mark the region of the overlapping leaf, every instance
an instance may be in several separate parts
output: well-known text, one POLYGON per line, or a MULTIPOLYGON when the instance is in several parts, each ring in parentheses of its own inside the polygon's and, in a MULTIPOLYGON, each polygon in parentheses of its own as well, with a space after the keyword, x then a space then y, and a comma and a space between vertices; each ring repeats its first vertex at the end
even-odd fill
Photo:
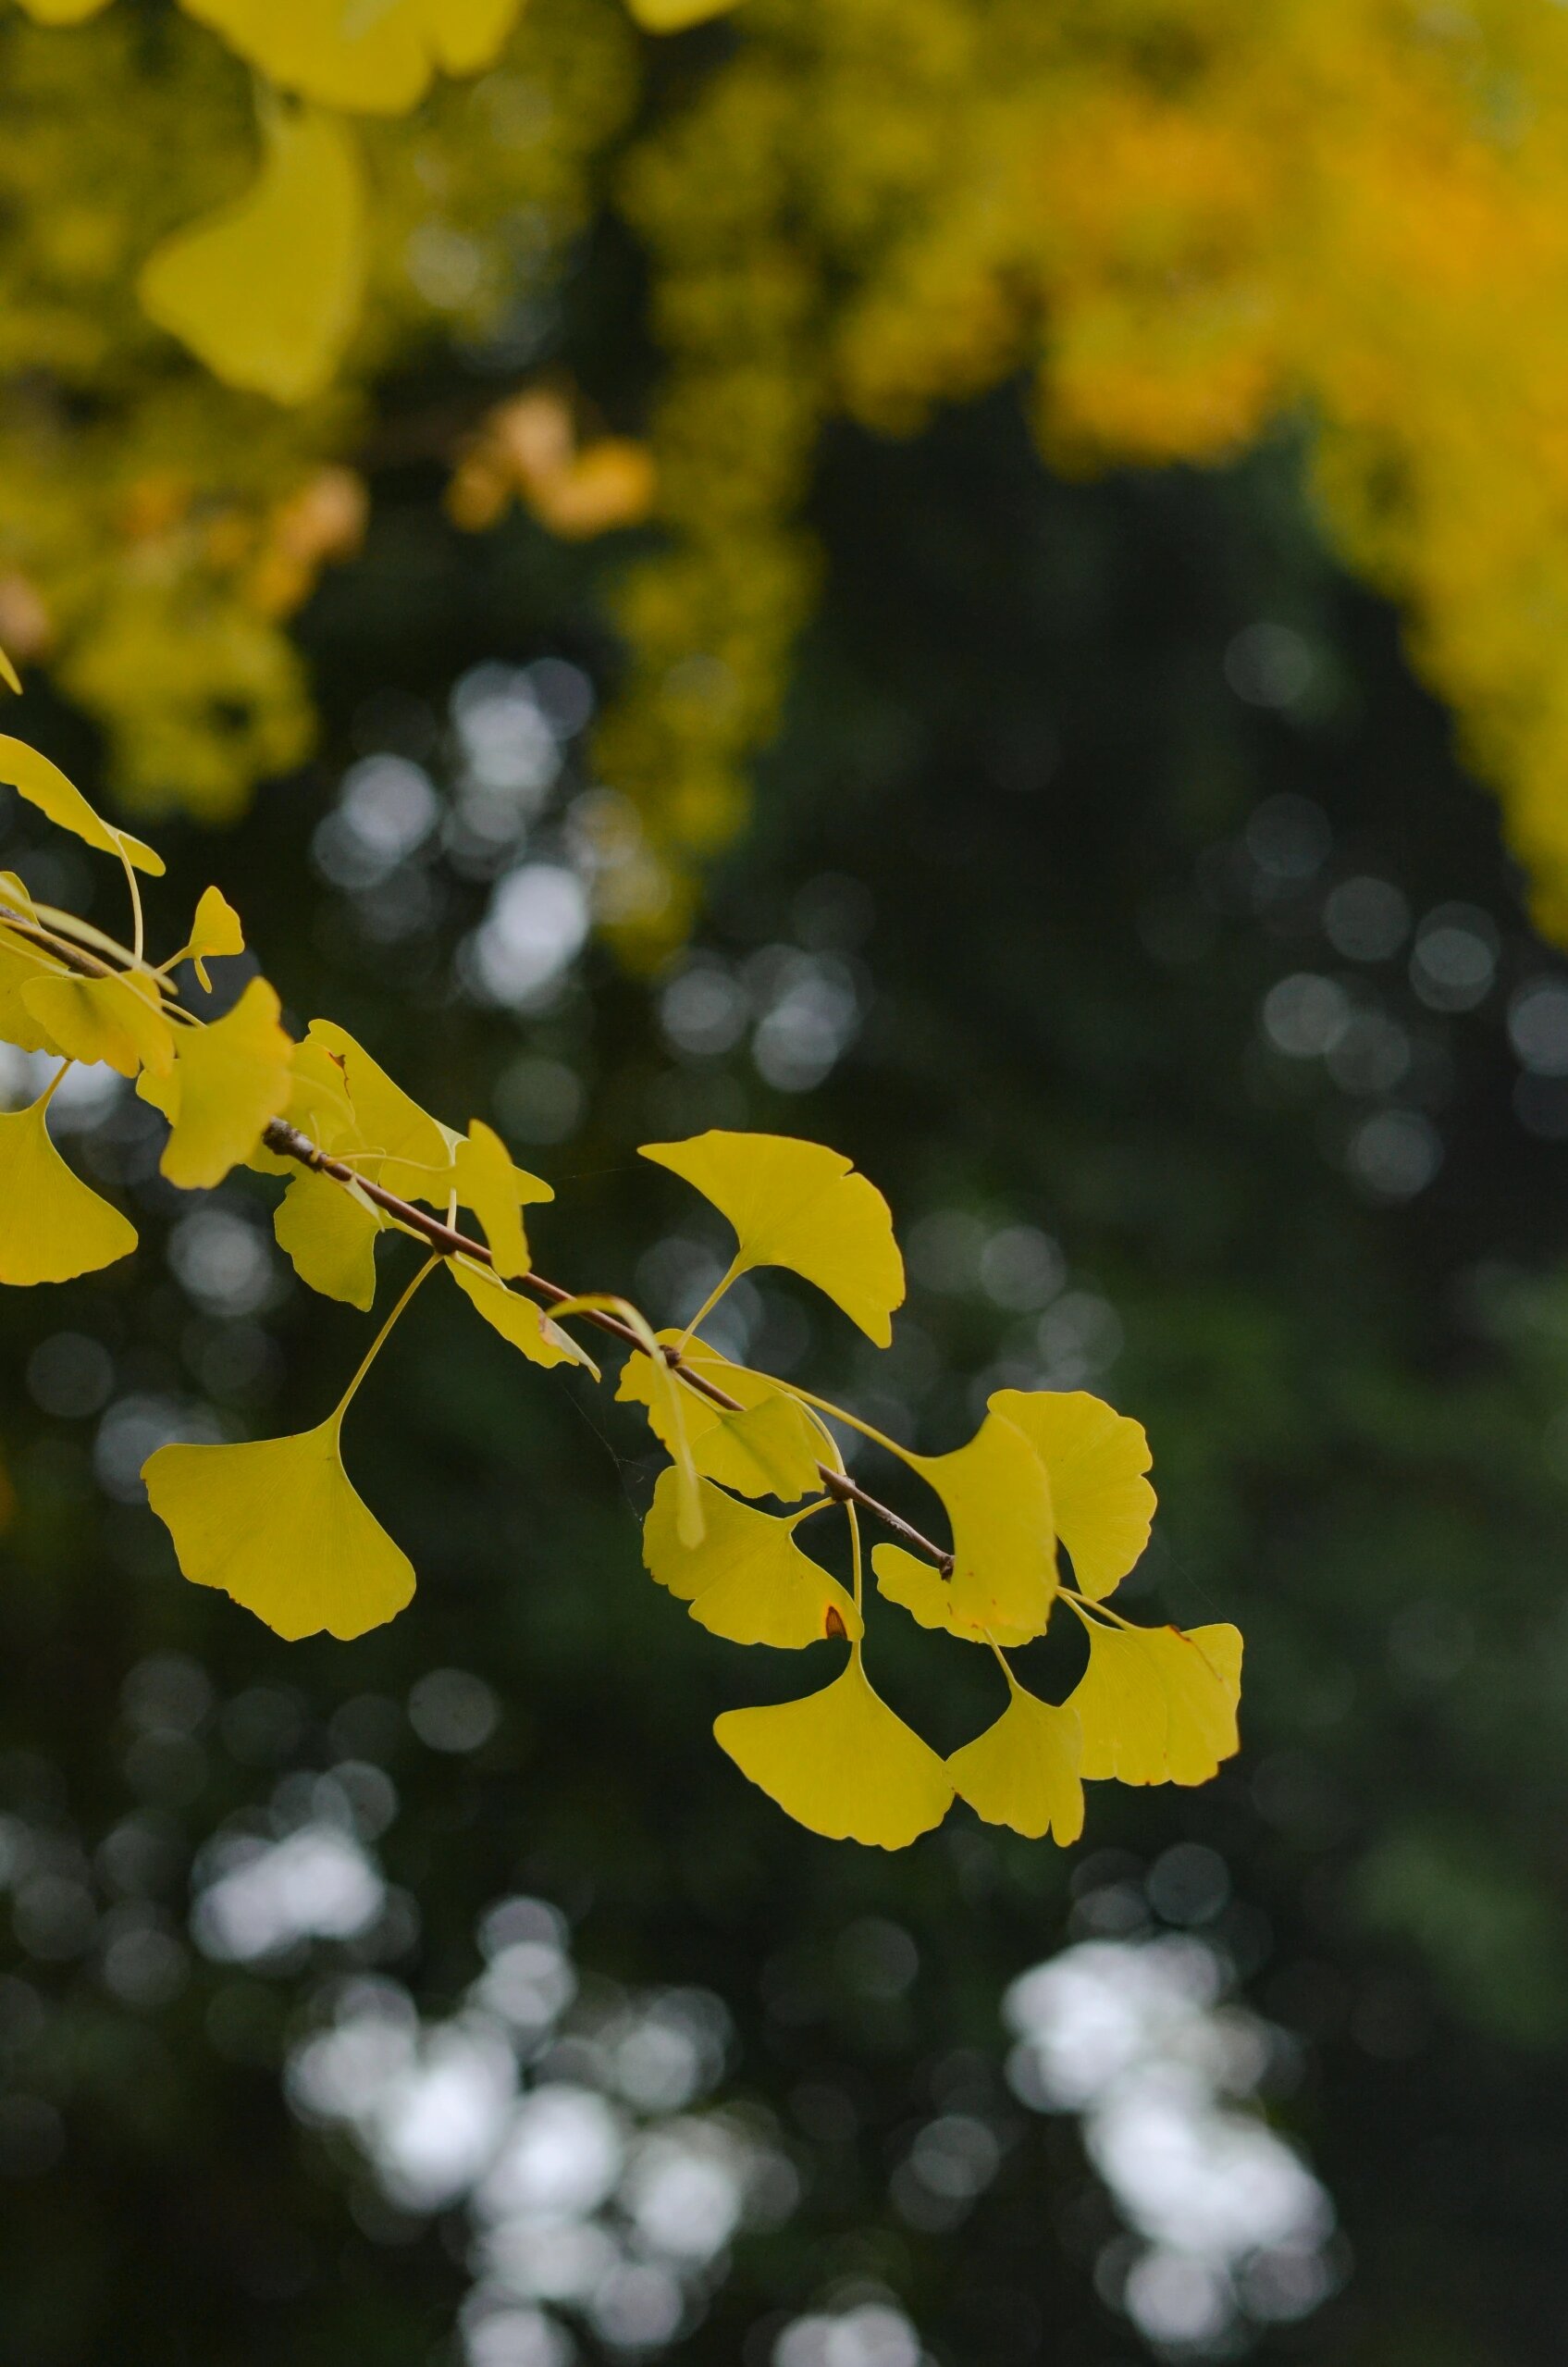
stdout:
POLYGON ((26 938, 0 925, 0 1040, 27 1051, 61 1055, 61 1049, 27 1002, 27 989, 42 980, 68 975, 64 965, 26 938))
POLYGON ((683 1177, 725 1215, 738 1237, 734 1274, 773 1264, 795 1271, 822 1290, 880 1346, 891 1343, 891 1313, 905 1298, 904 1269, 885 1200, 847 1159, 823 1146, 766 1134, 713 1130, 683 1142, 642 1146, 640 1154, 683 1177))
POLYGON ((1091 1599, 1104 1599, 1133 1567, 1146 1546, 1156 1499, 1146 1476, 1151 1459, 1143 1426, 1086 1392, 1005 1392, 993 1400, 1032 1444, 1048 1471, 1056 1530, 1070 1556, 1077 1585, 1091 1599))
POLYGON ((945 1456, 906 1457, 942 1500, 952 1530, 953 1569, 948 1579, 895 1545, 878 1545, 871 1555, 881 1592, 904 1605, 920 1623, 976 1641, 1017 1643, 1045 1630, 1056 1588, 1051 1491, 1044 1467, 1031 1443, 1008 1416, 1008 1403, 1019 1393, 1005 1391, 993 1394, 982 1427, 966 1445, 945 1456))
POLYGON ((280 1024, 278 998, 266 981, 255 977, 228 1012, 211 1024, 179 1030, 175 1039, 176 1060, 171 1074, 160 1078, 143 1070, 137 1091, 171 1120, 171 1131, 160 1161, 161 1172, 184 1189, 211 1188, 237 1164, 252 1159, 265 1123, 287 1106, 292 1081, 292 1043, 280 1024))
POLYGON ((656 1580, 690 1605, 691 1616, 710 1631, 736 1642, 797 1649, 828 1637, 859 1639, 862 1618, 847 1591, 798 1547, 794 1532, 809 1512, 782 1517, 762 1513, 705 1480, 699 1481, 706 1535, 694 1551, 679 1537, 678 1478, 673 1467, 661 1473, 644 1529, 644 1562, 656 1580))
POLYGON ((186 1579, 225 1592, 290 1642, 321 1631, 348 1641, 391 1618, 410 1602, 416 1583, 413 1566, 354 1491, 341 1459, 341 1408, 308 1432, 238 1444, 170 1444, 157 1450, 143 1466, 149 1502, 169 1530, 186 1579))
POLYGON ((487 1323, 530 1361, 547 1369, 566 1362, 577 1363, 597 1373, 597 1369, 577 1344, 537 1305, 508 1288, 493 1270, 463 1257, 451 1257, 445 1262, 452 1279, 487 1323))
POLYGON ((114 1263, 137 1246, 137 1233, 125 1217, 77 1177, 53 1144, 47 1126, 47 1093, 25 1109, 0 1115, 0 1283, 25 1285, 62 1282, 114 1263))
POLYGON ((376 1243, 386 1223, 381 1214, 357 1188, 296 1165, 285 1194, 274 1213, 275 1236, 306 1287, 368 1311, 376 1291, 376 1243))
POLYGON ((941 1758, 882 1701, 866 1678, 858 1646, 841 1677, 815 1694, 790 1703, 726 1712, 715 1721, 715 1738, 743 1773, 798 1822, 825 1837, 890 1849, 902 1848, 942 1821, 952 1801, 954 1785, 941 1758))
MULTIPOLYGON (((792 1503, 818 1487, 823 1442, 804 1408, 768 1377, 733 1364, 701 1342, 694 1339, 682 1350, 682 1365, 739 1401, 742 1411, 732 1414, 694 1391, 681 1390, 679 1405, 685 1438, 697 1469, 708 1478, 749 1497, 771 1494, 792 1503)), ((617 1387, 618 1400, 646 1406, 654 1432, 672 1452, 669 1390, 660 1382, 648 1357, 636 1352, 626 1361, 617 1387)), ((659 1333, 660 1344, 679 1345, 684 1335, 673 1329, 659 1333)))
POLYGON ((1079 1716, 1082 1732, 1081 1773, 1086 1779, 1117 1778, 1125 1783, 1197 1785, 1208 1780, 1239 1747, 1237 1720, 1242 1646, 1241 1633, 1230 1624, 1211 1624, 1184 1633, 1174 1628, 1109 1628, 1091 1623, 1089 1666, 1068 1704, 1079 1716))
POLYGON ((104 1062, 124 1077, 134 1077, 144 1068, 160 1077, 168 1076, 175 1063, 175 1031, 162 1008, 155 985, 139 973, 85 977, 62 971, 22 985, 20 1001, 64 1056, 86 1063, 104 1062))
POLYGON ((472 1122, 466 1137, 457 1143, 453 1161, 453 1185, 459 1204, 472 1210, 480 1221, 497 1274, 504 1279, 519 1279, 530 1270, 531 1258, 520 1217, 522 1206, 548 1202, 555 1197, 551 1186, 515 1166, 499 1136, 480 1121, 472 1122))

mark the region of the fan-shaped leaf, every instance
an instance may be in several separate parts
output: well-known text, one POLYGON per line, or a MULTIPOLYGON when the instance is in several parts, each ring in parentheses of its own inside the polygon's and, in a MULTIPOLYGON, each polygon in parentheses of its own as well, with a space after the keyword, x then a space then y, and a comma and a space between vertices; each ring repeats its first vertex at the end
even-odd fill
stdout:
POLYGON ((158 1449, 143 1466, 149 1502, 170 1531, 183 1575, 195 1583, 219 1588, 290 1642, 323 1630, 347 1641, 389 1619, 406 1605, 415 1589, 411 1562, 366 1507, 348 1479, 340 1453, 340 1410, 312 1431, 278 1439, 235 1444, 173 1444, 158 1449))
POLYGON ((1046 1704, 1016 1684, 1009 1673, 1010 1699, 999 1720, 946 1761, 956 1791, 987 1822, 1007 1826, 1028 1838, 1040 1839, 1049 1831, 1060 1845, 1068 1845, 1080 1836, 1085 1816, 1080 1769, 1081 1739, 1078 1717, 1070 1706, 1046 1704))
POLYGON ((942 1821, 953 1798, 953 1785, 940 1757, 880 1699, 865 1676, 858 1647, 841 1676, 820 1692, 787 1704, 725 1712, 715 1721, 715 1738, 738 1767, 796 1820, 820 1834, 889 1849, 902 1848, 942 1821))
POLYGON ((1019 1642, 1045 1630, 1056 1588, 1051 1495, 1044 1467, 1027 1439, 1002 1409, 1014 1392, 997 1392, 989 1401, 987 1415, 973 1439, 949 1455, 906 1458, 941 1498, 952 1530, 954 1568, 946 1581, 895 1547, 879 1546, 872 1552, 881 1591, 906 1605, 920 1622, 979 1641, 989 1636, 999 1643, 1019 1642))
POLYGON ((1156 1498, 1145 1476, 1152 1461, 1143 1427, 1086 1392, 1003 1392, 992 1401, 1030 1440, 1048 1470, 1056 1530, 1070 1556, 1079 1589, 1093 1600, 1104 1599, 1133 1567, 1146 1546, 1156 1498))
POLYGON ((770 1134, 713 1130, 685 1142, 642 1146, 640 1154, 679 1174, 720 1209, 735 1229, 738 1243, 734 1272, 776 1264, 795 1271, 825 1292, 881 1346, 891 1342, 891 1313, 905 1298, 905 1274, 885 1200, 848 1159, 823 1146, 770 1134))
POLYGON ((460 1204, 473 1210, 481 1224, 497 1274, 504 1279, 517 1279, 530 1271, 531 1259, 519 1212, 521 1207, 553 1200, 553 1187, 514 1166, 500 1138, 483 1122, 472 1122, 466 1138, 457 1144, 454 1161, 454 1184, 460 1204))
POLYGON ((181 1029, 175 1039, 176 1060, 172 1075, 161 1080, 143 1071, 137 1091, 171 1119, 171 1132, 160 1161, 161 1173, 183 1189, 211 1188, 235 1165, 252 1157, 265 1125, 286 1106, 290 1092, 292 1043, 280 1025, 278 998, 267 981, 255 977, 228 1014, 208 1025, 181 1029))
POLYGON ((1188 1786, 1206 1782, 1239 1747, 1237 1721, 1242 1643, 1239 1630, 1228 1624, 1208 1625, 1185 1633, 1172 1627, 1109 1629, 1093 1622, 1090 1628, 1090 1663, 1068 1705, 1079 1715, 1083 1737, 1081 1773, 1086 1779, 1111 1778, 1136 1785, 1171 1782, 1188 1786))
POLYGON ((47 1095, 26 1109, 0 1115, 0 1283, 16 1285, 62 1282, 112 1264, 137 1247, 137 1233, 127 1219, 77 1177, 52 1143, 46 1122, 47 1095))

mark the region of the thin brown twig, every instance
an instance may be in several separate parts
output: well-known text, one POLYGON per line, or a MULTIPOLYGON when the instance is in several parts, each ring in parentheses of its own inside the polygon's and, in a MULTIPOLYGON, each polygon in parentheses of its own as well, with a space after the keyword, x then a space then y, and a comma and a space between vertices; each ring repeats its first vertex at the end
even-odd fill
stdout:
MULTIPOLYGON (((442 1219, 355 1172, 352 1167, 324 1152, 300 1130, 277 1118, 266 1126, 262 1139, 269 1149, 341 1184, 356 1186, 360 1193, 440 1254, 464 1257, 486 1265, 494 1264, 488 1245, 462 1233, 442 1219)), ((817 1468, 825 1489, 836 1501, 854 1504, 882 1522, 914 1551, 934 1563, 945 1577, 952 1575, 953 1556, 844 1474, 819 1461, 817 1468)), ((741 1402, 686 1363, 679 1347, 665 1343, 661 1349, 666 1362, 686 1386, 723 1411, 744 1411, 741 1402)), ((606 1309, 576 1308, 572 1320, 584 1321, 640 1352, 643 1344, 632 1327, 606 1309)), ((576 1295, 533 1270, 516 1280, 516 1286, 549 1307, 562 1305, 576 1295)))

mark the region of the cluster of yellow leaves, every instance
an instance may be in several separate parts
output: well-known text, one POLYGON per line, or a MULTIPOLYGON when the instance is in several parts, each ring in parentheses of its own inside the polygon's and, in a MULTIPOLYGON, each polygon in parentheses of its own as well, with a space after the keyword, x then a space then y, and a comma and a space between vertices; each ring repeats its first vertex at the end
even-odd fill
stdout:
POLYGON ((581 444, 570 404, 560 393, 541 386, 496 406, 461 457, 449 486, 447 505, 455 523, 472 532, 492 526, 513 499, 521 500, 546 527, 563 539, 584 539, 643 520, 653 503, 655 485, 650 457, 645 446, 625 438, 604 437, 581 444))
MULTIPOLYGON (((606 1313, 633 1345, 619 1383, 673 1459, 657 1482, 643 1537, 648 1570, 715 1636, 794 1651, 826 1640, 847 1647, 847 1664, 827 1687, 796 1701, 724 1713, 714 1733, 736 1766, 804 1826, 827 1836, 899 1848, 940 1822, 956 1795, 990 1821, 1069 1842, 1082 1829, 1082 1779, 1202 1783, 1235 1748, 1241 1640, 1232 1628, 1134 1629, 1104 1605, 1145 1546, 1154 1503, 1142 1429, 1091 1395, 996 1391, 972 1440, 948 1454, 919 1456, 790 1383, 727 1361, 688 1330, 659 1334, 625 1302, 543 1287, 554 1315, 510 1287, 533 1270, 522 1211, 554 1196, 479 1120, 460 1133, 422 1109, 345 1029, 317 1018, 297 1042, 283 1026, 277 992, 257 975, 210 1022, 184 1003, 174 973, 187 964, 199 996, 213 992, 207 962, 244 952, 241 920, 216 887, 203 893, 184 945, 155 968, 144 957, 138 874, 162 873, 156 852, 105 821, 63 773, 23 742, 0 736, 0 778, 84 844, 119 860, 131 893, 136 944, 129 950, 0 874, 0 1040, 61 1063, 31 1107, 0 1115, 0 1282, 31 1286, 97 1271, 137 1247, 135 1228, 67 1164, 49 1135, 48 1105, 72 1061, 108 1063, 169 1122, 160 1171, 181 1190, 211 1189, 242 1164, 289 1179, 274 1218, 278 1241, 307 1287, 368 1310, 376 1298, 377 1241, 388 1229, 420 1237, 428 1250, 331 1413, 305 1431, 260 1442, 164 1444, 143 1467, 148 1493, 190 1581, 222 1590, 284 1637, 356 1637, 403 1609, 415 1589, 414 1567, 349 1481, 341 1446, 345 1414, 394 1322, 438 1264, 500 1337, 537 1366, 589 1362, 562 1326, 575 1314, 606 1313), (945 1761, 881 1699, 867 1675, 858 1490, 847 1480, 832 1415, 882 1444, 942 1507, 951 1547, 878 1544, 870 1557, 881 1593, 923 1626, 991 1649, 1006 1674, 1008 1700, 995 1724, 945 1761), (1042 1635, 1064 1593, 1088 1634, 1088 1667, 1066 1703, 1043 1702, 1020 1685, 1004 1652, 1042 1635), (850 1522, 853 1585, 847 1588, 797 1542, 806 1523, 842 1506, 850 1522), (484 1244, 455 1229, 466 1210, 484 1244)), ((642 1153, 699 1191, 735 1231, 735 1251, 701 1319, 739 1275, 781 1266, 819 1288, 882 1347, 906 1288, 887 1203, 848 1159, 823 1146, 769 1134, 712 1131, 642 1153)), ((875 1506, 913 1544, 921 1532, 875 1506)))
MULTIPOLYGON (((179 805, 210 819, 241 809, 254 783, 305 756, 315 729, 306 675, 284 625, 327 564, 352 552, 363 530, 366 492, 356 469, 375 377, 444 335, 482 348, 549 295, 562 253, 586 218, 586 170, 632 105, 636 36, 621 0, 292 0, 186 9, 172 0, 69 10, 40 1, 0 12, 0 632, 22 661, 48 664, 65 690, 105 727, 116 793, 147 814, 179 805)), ((446 459, 453 431, 441 427, 427 456, 446 459)))
MULTIPOLYGON (((838 1453, 814 1398, 668 1333, 659 1342, 739 1402, 734 1412, 659 1391, 660 1356, 633 1356, 619 1394, 646 1406, 655 1432, 676 1458, 657 1482, 643 1537, 647 1568, 709 1631, 735 1642, 796 1650, 825 1640, 847 1645, 847 1665, 827 1687, 795 1701, 724 1713, 715 1737, 742 1771, 802 1824, 831 1838, 900 1848, 940 1822, 957 1795, 986 1820, 1068 1843, 1083 1828, 1083 1778, 1199 1784, 1236 1750, 1241 1640, 1233 1627, 1136 1629, 1100 1606, 1143 1551, 1154 1506, 1142 1427, 1085 1393, 995 1392, 975 1438, 949 1455, 924 1457, 880 1440, 940 1502, 953 1543, 945 1566, 886 1543, 871 1553, 880 1592, 925 1625, 993 1648, 1006 1678, 1008 1703, 994 1724, 945 1761, 877 1694, 865 1669, 858 1532, 855 1533, 853 1593, 801 1547, 803 1525, 834 1506, 838 1453), (1019 1684, 1002 1651, 1042 1635, 1063 1592, 1088 1632, 1088 1667, 1066 1703, 1045 1703, 1019 1684), (1057 1543, 1069 1555, 1075 1584, 1060 1585, 1057 1543), (754 1502, 763 1495, 796 1508, 768 1513, 754 1502)), ((723 1283, 762 1265, 782 1265, 813 1283, 883 1345, 904 1294, 903 1270, 885 1201, 844 1159, 821 1146, 765 1135, 710 1132, 685 1143, 647 1146, 643 1154, 691 1182, 732 1223, 737 1249, 723 1283)))

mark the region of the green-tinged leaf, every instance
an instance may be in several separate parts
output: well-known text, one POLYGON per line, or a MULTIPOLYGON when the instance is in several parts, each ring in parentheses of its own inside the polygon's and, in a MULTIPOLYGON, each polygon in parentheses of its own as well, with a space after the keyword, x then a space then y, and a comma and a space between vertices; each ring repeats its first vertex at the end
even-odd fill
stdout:
POLYGON ((1134 1786, 1170 1782, 1190 1786, 1206 1782, 1239 1747, 1237 1717, 1243 1639, 1230 1624, 1211 1624, 1185 1633, 1172 1627, 1113 1629, 1091 1624, 1088 1669, 1068 1704, 1079 1715, 1083 1739, 1081 1772, 1086 1779, 1116 1778, 1134 1786))
POLYGON ((124 1077, 135 1077, 144 1066, 159 1077, 170 1074, 175 1060, 174 1030, 160 1003, 156 987, 140 976, 83 977, 62 973, 39 977, 20 987, 21 1002, 65 1056, 86 1064, 104 1062, 124 1077))
MULTIPOLYGON (((823 1442, 807 1411, 769 1377, 735 1365, 695 1338, 683 1349, 683 1366, 739 1401, 742 1411, 731 1414, 692 1389, 680 1392, 686 1435, 697 1469, 708 1478, 747 1496, 772 1495, 792 1504, 818 1487, 823 1442)), ((668 1449, 666 1394, 658 1384, 648 1357, 634 1351, 618 1379, 617 1398, 647 1407, 651 1426, 668 1449)), ((658 1334, 661 1344, 678 1345, 683 1335, 673 1328, 658 1334)))
POLYGON ((1000 1391, 992 1401, 1030 1440, 1048 1470, 1056 1530, 1068 1553, 1080 1591, 1093 1600, 1106 1597, 1135 1565, 1147 1544, 1156 1497, 1145 1475, 1152 1461, 1143 1427, 1086 1392, 1023 1392, 1000 1391))
POLYGON ((725 1215, 738 1236, 735 1272, 774 1264, 795 1271, 824 1291, 881 1346, 891 1343, 891 1314, 906 1295, 904 1270, 885 1200, 846 1158, 822 1146, 772 1134, 713 1130, 685 1142, 642 1146, 639 1154, 682 1176, 725 1215))
POLYGON ((481 1317, 505 1340, 536 1365, 548 1368, 569 1362, 582 1365, 598 1377, 597 1369, 581 1347, 535 1303, 509 1288, 491 1270, 465 1258, 456 1257, 447 1259, 448 1271, 481 1317))
POLYGON ((138 280, 139 298, 149 317, 185 344, 214 374, 229 384, 288 404, 300 403, 326 389, 357 321, 364 289, 365 254, 364 176, 353 134, 337 119, 311 109, 273 106, 264 116, 264 155, 256 180, 241 197, 173 233, 146 259, 138 280))
MULTIPOLYGON (((0 680, 16 695, 22 696, 22 685, 16 667, 7 651, 0 646, 0 680)), ((105 0, 88 0, 89 6, 93 7, 104 5, 105 0)), ((33 6, 38 6, 38 0, 33 0, 33 6)), ((28 5, 28 0, 23 0, 23 6, 28 5)))
POLYGON ((164 860, 139 839, 105 822, 67 775, 40 751, 13 737, 0 734, 0 784, 9 785, 55 824, 96 849, 127 860, 136 868, 154 877, 165 872, 164 860))
POLYGON ((222 1590, 290 1642, 323 1630, 346 1642, 387 1621, 406 1606, 415 1588, 414 1567, 362 1501, 348 1478, 340 1454, 340 1411, 306 1433, 241 1444, 170 1444, 156 1451, 143 1467, 150 1504, 170 1531, 182 1572, 191 1581, 222 1590))
POLYGON ((456 1149, 454 1163, 455 1188, 460 1205, 470 1208, 479 1220, 498 1276, 516 1280, 530 1271, 531 1259, 520 1215, 521 1206, 550 1201, 555 1196, 551 1186, 515 1166, 500 1137, 484 1122, 475 1120, 456 1149))
POLYGON ((948 1758, 947 1769, 957 1792, 987 1822, 1006 1826, 1030 1839, 1050 1835, 1066 1847, 1080 1838, 1085 1817, 1080 1773, 1081 1738, 1078 1716, 1070 1706, 1047 1704, 1015 1683, 1009 1676, 1010 1696, 1007 1707, 991 1728, 948 1758))
POLYGON ((211 1188, 237 1164, 252 1158, 266 1122, 285 1108, 290 1091, 292 1043, 279 1023, 279 999, 268 982, 255 977, 228 1014, 210 1024, 179 1030, 173 1075, 161 1081, 143 1071, 137 1091, 171 1119, 171 1132, 160 1161, 160 1171, 171 1182, 184 1189, 211 1188))
POLYGON ((125 1217, 78 1178, 54 1146, 47 1130, 45 1095, 26 1109, 0 1115, 0 1284, 25 1285, 63 1282, 112 1264, 137 1247, 137 1233, 125 1217))
POLYGON ((673 1466, 661 1473, 644 1529, 644 1561, 655 1580, 690 1605, 691 1616, 712 1632, 734 1642, 795 1650, 831 1636, 858 1640, 864 1627, 859 1613, 844 1587, 798 1548, 793 1533, 806 1513, 778 1518, 759 1511, 704 1480, 698 1482, 707 1533, 695 1550, 681 1543, 678 1527, 678 1477, 673 1466))
MULTIPOLYGON (((738 0, 627 0, 629 13, 644 30, 656 34, 674 33, 734 10, 738 0)), ((89 6, 102 5, 102 0, 89 0, 89 6)))
POLYGON ((313 1171, 296 1166, 286 1192, 274 1212, 274 1231, 279 1246, 290 1258, 300 1280, 312 1290, 366 1310, 373 1305, 376 1288, 375 1245, 385 1222, 378 1210, 352 1185, 345 1185, 313 1171))
POLYGON ((887 1849, 902 1848, 942 1821, 953 1798, 953 1785, 940 1757, 881 1700, 865 1677, 858 1647, 842 1675, 823 1690, 800 1701, 726 1712, 715 1721, 715 1739, 741 1770, 797 1822, 824 1836, 887 1849))

